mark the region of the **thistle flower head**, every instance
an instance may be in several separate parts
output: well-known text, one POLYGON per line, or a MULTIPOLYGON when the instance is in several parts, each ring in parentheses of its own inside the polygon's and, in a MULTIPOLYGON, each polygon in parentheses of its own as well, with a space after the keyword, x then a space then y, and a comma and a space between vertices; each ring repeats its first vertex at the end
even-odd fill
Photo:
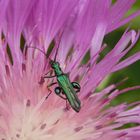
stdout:
MULTIPOLYGON (((99 60, 99 54, 104 50, 103 39, 106 34, 128 22, 139 14, 139 11, 126 18, 123 18, 125 14, 131 7, 135 0, 117 1, 113 6, 110 0, 106 0, 106 3, 102 0, 97 1, 93 0, 66 0, 46 0, 48 1, 40 0, 27 0, 23 1, 13 0, 0 2, 4 5, 0 18, 4 21, 0 23, 1 38, 0 43, 0 116, 0 140, 61 140, 65 139, 70 140, 122 140, 126 139, 131 140, 138 140, 140 136, 140 118, 139 116, 140 108, 139 102, 130 104, 123 103, 117 106, 109 106, 111 101, 117 96, 127 91, 140 88, 140 86, 131 87, 122 90, 118 90, 115 84, 110 85, 98 93, 96 91, 97 86, 103 81, 106 76, 127 66, 138 60, 140 56, 139 52, 124 60, 120 60, 133 48, 139 37, 139 32, 126 30, 114 48, 103 58, 99 60), (72 82, 77 81, 81 88, 79 93, 76 93, 76 99, 81 101, 79 114, 71 107, 72 105, 65 95, 65 91, 61 89, 61 98, 55 94, 55 87, 59 87, 57 79, 58 74, 54 76, 56 67, 50 66, 50 59, 57 63, 57 70, 66 76, 72 82), (87 63, 83 65, 82 61, 86 54, 90 49, 90 57, 87 63), (122 126, 129 123, 133 123, 137 126, 125 129, 121 129, 122 126), (24 45, 21 44, 21 34, 24 39, 24 45), (50 76, 53 78, 44 78, 50 76), (97 10, 100 6, 101 10, 97 10)), ((66 91, 71 92, 75 89, 69 87, 66 91)), ((70 83, 64 81, 64 86, 70 83)))

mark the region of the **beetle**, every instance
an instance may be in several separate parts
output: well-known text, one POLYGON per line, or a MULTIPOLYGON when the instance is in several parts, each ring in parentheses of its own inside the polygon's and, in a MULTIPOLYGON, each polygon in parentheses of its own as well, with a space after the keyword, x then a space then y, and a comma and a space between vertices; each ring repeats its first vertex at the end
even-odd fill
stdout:
MULTIPOLYGON (((64 73, 61 68, 60 65, 60 63, 56 61, 56 58, 58 50, 59 46, 56 51, 55 57, 54 60, 50 59, 49 62, 50 65, 55 74, 56 75, 47 76, 49 72, 42 77, 44 81, 45 78, 52 78, 56 77, 57 81, 58 82, 52 83, 49 85, 47 87, 50 92, 46 98, 47 99, 52 92, 49 88, 50 87, 56 84, 58 84, 58 85, 55 89, 55 91, 54 89, 56 95, 57 95, 63 99, 69 102, 70 105, 74 111, 79 112, 81 108, 81 102, 77 95, 78 91, 79 93, 81 88, 79 84, 80 83, 75 82, 71 82, 69 77, 68 74, 64 73)), ((45 51, 44 53, 41 49, 33 47, 27 47, 30 48, 34 48, 39 50, 40 51, 46 56, 45 51)))

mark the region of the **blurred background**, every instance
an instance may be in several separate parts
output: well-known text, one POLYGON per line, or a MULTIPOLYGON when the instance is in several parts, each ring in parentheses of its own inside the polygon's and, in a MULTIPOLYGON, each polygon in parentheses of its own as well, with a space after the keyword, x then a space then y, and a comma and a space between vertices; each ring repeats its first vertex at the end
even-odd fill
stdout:
MULTIPOLYGON (((107 77, 98 88, 99 91, 108 85, 109 85, 112 83, 117 83, 122 80, 126 78, 128 78, 123 84, 118 87, 120 89, 128 87, 131 87, 136 85, 140 85, 140 61, 138 61, 128 67, 107 77)), ((130 29, 135 29, 136 31, 140 30, 140 16, 139 16, 124 26, 120 28, 119 29, 114 31, 115 32, 110 33, 105 37, 104 42, 108 44, 108 46, 109 46, 105 52, 106 53, 113 48, 120 38, 122 34, 123 34, 127 27, 130 27, 130 29)), ((117 97, 111 104, 114 105, 118 104, 125 101, 125 102, 130 103, 136 101, 140 101, 140 90, 136 90, 134 91, 130 91, 124 94, 117 97)), ((136 52, 140 51, 140 38, 139 40, 133 48, 126 56, 126 57, 130 56, 136 52)), ((132 8, 128 13, 128 15, 139 9, 140 11, 140 0, 137 0, 135 4, 132 8)), ((103 55, 105 54, 100 54, 103 55)))

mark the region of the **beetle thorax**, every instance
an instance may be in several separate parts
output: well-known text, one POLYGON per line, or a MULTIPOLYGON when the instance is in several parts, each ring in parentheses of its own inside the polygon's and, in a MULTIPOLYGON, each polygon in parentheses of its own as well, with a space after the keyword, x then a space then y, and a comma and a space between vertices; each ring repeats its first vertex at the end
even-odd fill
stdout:
POLYGON ((58 75, 62 75, 63 73, 60 67, 60 64, 58 62, 54 62, 54 60, 51 64, 51 66, 54 70, 55 73, 58 77, 58 75))

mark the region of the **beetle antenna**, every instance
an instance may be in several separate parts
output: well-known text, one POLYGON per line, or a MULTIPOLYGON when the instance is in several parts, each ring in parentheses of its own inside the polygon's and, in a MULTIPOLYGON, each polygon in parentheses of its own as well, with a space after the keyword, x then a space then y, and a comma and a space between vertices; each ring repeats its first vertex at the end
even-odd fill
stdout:
POLYGON ((27 47, 27 49, 32 48, 32 49, 36 49, 41 52, 46 56, 45 52, 42 50, 36 47, 27 47))
POLYGON ((56 45, 57 47, 54 59, 54 62, 56 62, 56 60, 59 48, 60 48, 60 44, 63 32, 61 32, 58 37, 58 39, 56 39, 56 45))

